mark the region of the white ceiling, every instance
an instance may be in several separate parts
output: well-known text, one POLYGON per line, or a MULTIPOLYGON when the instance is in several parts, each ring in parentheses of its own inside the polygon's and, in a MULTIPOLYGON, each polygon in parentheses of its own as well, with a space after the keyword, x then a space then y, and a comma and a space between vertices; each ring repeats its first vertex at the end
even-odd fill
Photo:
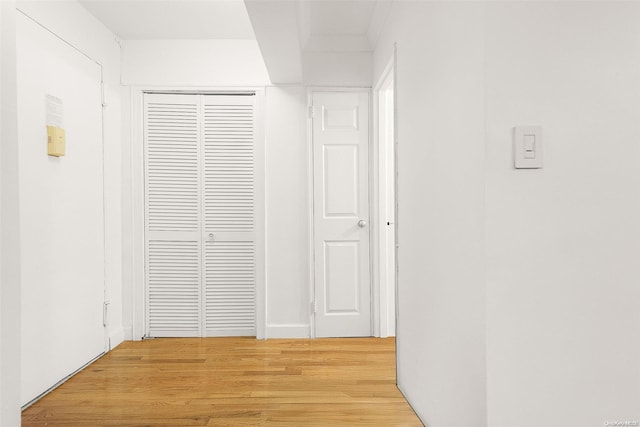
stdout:
POLYGON ((388 14, 392 0, 297 0, 299 14, 299 37, 303 51, 310 52, 362 52, 371 51, 375 45, 377 38, 385 19, 388 14))
POLYGON ((375 48, 380 32, 395 0, 79 0, 84 7, 122 40, 161 40, 252 39, 257 41, 272 82, 277 83, 296 83, 302 81, 302 62, 304 57, 327 53, 369 53, 375 48))
POLYGON ((376 1, 348 0, 323 0, 323 1, 310 1, 310 32, 311 36, 341 36, 366 35, 370 25, 374 9, 376 5, 376 1))
MULTIPOLYGON (((79 0, 83 6, 121 39, 128 40, 163 39, 255 39, 254 31, 244 0, 79 0)), ((282 5, 288 3, 298 9, 298 31, 302 49, 308 51, 363 51, 371 50, 382 11, 388 10, 389 0, 287 0, 280 2, 262 0, 263 5, 275 8, 278 3, 282 5)))
POLYGON ((243 0, 171 0, 80 0, 81 4, 100 21, 120 38, 125 40, 164 39, 255 39, 254 33, 243 0))

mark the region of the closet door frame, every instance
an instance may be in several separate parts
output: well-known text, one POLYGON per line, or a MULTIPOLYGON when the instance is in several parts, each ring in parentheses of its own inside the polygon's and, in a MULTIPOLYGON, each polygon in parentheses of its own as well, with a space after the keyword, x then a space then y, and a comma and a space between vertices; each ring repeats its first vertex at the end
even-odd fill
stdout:
POLYGON ((130 164, 123 163, 123 183, 131 183, 129 205, 125 200, 122 211, 130 218, 123 218, 124 233, 131 236, 130 241, 123 241, 125 258, 123 262, 123 286, 125 339, 142 340, 147 332, 145 271, 145 210, 144 145, 144 93, 214 95, 222 95, 255 94, 254 114, 255 126, 255 202, 256 206, 255 227, 255 246, 256 286, 255 293, 256 339, 265 339, 266 323, 265 243, 265 148, 264 125, 264 87, 164 87, 130 86, 129 93, 128 113, 126 99, 124 103, 124 114, 130 116, 129 129, 126 129, 127 122, 123 123, 123 134, 128 131, 130 138, 129 153, 125 147, 124 159, 130 158, 130 164))

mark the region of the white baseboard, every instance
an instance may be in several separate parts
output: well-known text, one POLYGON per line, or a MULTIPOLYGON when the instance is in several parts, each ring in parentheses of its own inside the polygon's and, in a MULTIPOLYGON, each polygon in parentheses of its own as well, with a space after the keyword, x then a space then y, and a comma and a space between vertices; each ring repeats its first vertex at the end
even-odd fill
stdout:
POLYGON ((310 338, 310 326, 307 324, 272 324, 267 326, 266 331, 266 339, 281 338, 310 338))
MULTIPOLYGON (((307 324, 273 324, 271 325, 267 325, 266 330, 266 339, 275 338, 310 338, 310 326, 307 324)), ((118 342, 118 344, 125 340, 133 340, 133 334, 132 327, 125 327, 120 332, 122 333, 122 337, 118 342)), ((114 348, 114 338, 111 338, 112 348, 114 348)))
POLYGON ((121 343, 125 340, 125 332, 123 328, 119 328, 119 329, 110 332, 109 339, 109 350, 111 350, 115 348, 121 343))

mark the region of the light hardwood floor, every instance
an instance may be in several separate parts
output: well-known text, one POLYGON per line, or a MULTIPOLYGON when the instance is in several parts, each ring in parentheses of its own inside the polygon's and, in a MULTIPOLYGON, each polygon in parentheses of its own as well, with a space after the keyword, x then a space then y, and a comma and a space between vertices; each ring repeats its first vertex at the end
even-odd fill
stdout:
POLYGON ((351 339, 283 340, 258 341, 252 338, 172 338, 123 343, 23 412, 22 426, 173 426, 342 426, 357 425, 380 426, 418 426, 422 425, 395 385, 395 343, 393 339, 359 338, 351 339))

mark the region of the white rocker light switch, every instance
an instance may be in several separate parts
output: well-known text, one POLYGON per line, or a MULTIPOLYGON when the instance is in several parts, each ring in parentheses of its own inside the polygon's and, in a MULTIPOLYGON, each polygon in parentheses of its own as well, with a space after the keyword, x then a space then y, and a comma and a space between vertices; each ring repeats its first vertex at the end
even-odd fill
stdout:
POLYGON ((514 157, 514 165, 516 169, 521 169, 542 168, 542 128, 539 126, 518 126, 513 129, 514 157))

